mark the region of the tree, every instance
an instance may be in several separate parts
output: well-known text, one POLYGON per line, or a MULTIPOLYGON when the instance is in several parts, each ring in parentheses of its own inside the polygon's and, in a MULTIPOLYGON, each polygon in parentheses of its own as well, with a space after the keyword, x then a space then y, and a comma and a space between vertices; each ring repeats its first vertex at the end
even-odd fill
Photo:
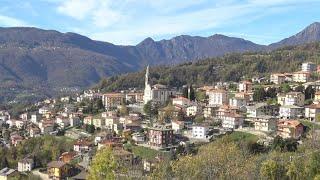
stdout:
POLYGON ((144 105, 143 109, 146 115, 150 116, 154 116, 158 114, 158 109, 156 105, 151 102, 153 101, 149 101, 144 105))
POLYGON ((292 90, 290 86, 288 85, 290 84, 283 84, 282 86, 281 84, 280 90, 281 88, 281 92, 286 93, 290 92, 292 90))
POLYGON ((296 92, 300 92, 304 93, 304 86, 300 85, 296 87, 295 90, 296 92))
POLYGON ((198 102, 199 101, 203 102, 206 98, 206 93, 203 91, 197 91, 195 94, 195 98, 198 102))
POLYGON ((307 174, 308 174, 310 178, 312 178, 318 174, 320 174, 320 153, 318 152, 313 152, 310 157, 308 161, 306 166, 307 174))
POLYGON ((311 87, 313 86, 308 86, 305 90, 305 99, 310 99, 314 98, 315 94, 315 89, 311 87))
POLYGON ((267 159, 269 160, 264 161, 261 166, 260 173, 261 177, 265 178, 263 179, 273 180, 282 179, 280 178, 285 176, 284 175, 283 167, 281 167, 281 164, 271 159, 267 159))
POLYGON ((263 87, 259 87, 255 89, 253 96, 253 100, 256 101, 261 101, 265 100, 266 93, 263 87))
POLYGON ((100 150, 99 150, 93 159, 89 170, 88 179, 91 180, 106 179, 111 180, 115 179, 115 171, 117 167, 117 164, 112 152, 111 148, 104 148, 100 150))

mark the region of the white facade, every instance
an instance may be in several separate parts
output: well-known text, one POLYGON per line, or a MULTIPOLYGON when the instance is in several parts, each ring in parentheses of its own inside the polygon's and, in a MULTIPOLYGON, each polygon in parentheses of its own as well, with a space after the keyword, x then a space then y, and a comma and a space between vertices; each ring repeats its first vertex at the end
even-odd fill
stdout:
POLYGON ((234 98, 230 98, 229 101, 229 105, 235 107, 242 107, 247 105, 247 100, 243 98, 239 98, 233 97, 234 98))
POLYGON ((307 106, 305 108, 305 118, 307 118, 311 121, 317 120, 316 119, 316 115, 319 114, 320 114, 320 105, 318 104, 315 105, 314 103, 313 105, 307 106))
POLYGON ((317 70, 317 65, 315 63, 309 62, 305 62, 307 63, 302 63, 302 67, 301 70, 305 72, 312 72, 317 70))
POLYGON ((208 135, 209 129, 207 126, 195 125, 192 128, 192 138, 202 139, 206 139, 210 137, 208 135))
POLYGON ((276 131, 277 127, 277 119, 271 116, 261 116, 254 119, 254 129, 257 131, 265 131, 263 132, 272 131, 276 131))
POLYGON ((27 159, 24 159, 18 162, 18 171, 21 172, 27 172, 32 170, 34 166, 34 162, 33 159, 25 158, 27 159))
POLYGON ((223 105, 228 103, 228 95, 226 91, 224 90, 215 90, 208 92, 209 96, 209 106, 218 106, 223 105))
POLYGON ((241 116, 237 114, 228 114, 230 115, 225 115, 222 120, 222 127, 225 128, 236 129, 242 127, 244 121, 244 117, 241 116))
POLYGON ((195 116, 200 113, 200 109, 201 110, 199 106, 195 105, 192 105, 186 108, 186 115, 189 116, 195 116))
POLYGON ((290 92, 284 95, 279 95, 277 96, 277 100, 278 104, 283 105, 290 105, 303 106, 304 104, 305 99, 305 95, 303 93, 299 92, 290 92))
POLYGON ((293 75, 293 81, 296 82, 300 82, 304 83, 309 81, 310 79, 310 73, 308 72, 295 72, 293 75))
POLYGON ((149 83, 149 65, 146 70, 145 81, 145 86, 143 100, 144 104, 146 104, 150 101, 156 102, 159 103, 164 103, 169 100, 170 97, 175 95, 177 93, 174 91, 168 90, 166 86, 158 84, 151 87, 151 86, 149 83))
POLYGON ((281 106, 279 111, 279 115, 281 118, 290 119, 295 118, 299 118, 304 116, 304 108, 302 107, 292 105, 289 105, 285 106, 281 106))
POLYGON ((179 97, 177 98, 173 98, 172 101, 173 106, 174 105, 178 105, 186 107, 190 105, 191 103, 191 101, 187 98, 183 97, 179 97))
POLYGON ((274 83, 275 84, 281 84, 285 82, 286 80, 286 76, 283 74, 271 74, 270 77, 270 82, 274 83))

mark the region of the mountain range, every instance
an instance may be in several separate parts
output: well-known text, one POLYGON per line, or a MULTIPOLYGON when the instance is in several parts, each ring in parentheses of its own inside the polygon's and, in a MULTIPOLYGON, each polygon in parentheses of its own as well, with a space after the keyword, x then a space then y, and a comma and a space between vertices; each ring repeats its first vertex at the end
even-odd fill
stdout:
POLYGON ((96 41, 84 36, 73 33, 62 33, 52 30, 44 30, 36 28, 26 27, 0 28, 0 87, 13 87, 17 86, 30 87, 87 87, 96 83, 102 78, 124 73, 138 71, 148 64, 153 65, 172 65, 190 61, 195 61, 209 57, 213 57, 222 56, 228 53, 255 52, 260 51, 266 51, 286 46, 303 44, 316 41, 320 41, 320 23, 317 22, 310 25, 300 32, 293 36, 267 46, 257 44, 243 39, 216 34, 209 37, 204 37, 183 35, 175 37, 169 40, 154 41, 152 38, 147 38, 135 46, 128 46, 116 45, 106 42, 96 41))

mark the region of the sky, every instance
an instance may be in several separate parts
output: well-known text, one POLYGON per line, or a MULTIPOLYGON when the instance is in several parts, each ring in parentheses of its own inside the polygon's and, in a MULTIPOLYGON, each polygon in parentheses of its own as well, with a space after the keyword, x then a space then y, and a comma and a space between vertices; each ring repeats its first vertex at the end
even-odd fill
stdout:
POLYGON ((202 36, 206 37, 215 34, 223 34, 228 36, 244 38, 259 44, 269 44, 290 36, 295 34, 300 31, 311 23, 320 21, 320 0, 0 0, 0 26, 3 27, 29 26, 38 28, 56 30, 62 32, 74 32, 87 36, 91 39, 110 42, 115 44, 128 45, 136 45, 147 37, 151 37, 155 40, 169 39, 175 36, 182 35, 202 36))

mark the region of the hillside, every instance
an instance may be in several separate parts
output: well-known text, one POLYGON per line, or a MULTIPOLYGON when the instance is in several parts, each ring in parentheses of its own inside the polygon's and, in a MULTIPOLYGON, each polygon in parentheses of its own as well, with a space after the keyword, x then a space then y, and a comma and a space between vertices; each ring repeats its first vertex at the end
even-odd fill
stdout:
MULTIPOLYGON (((164 84, 173 87, 180 87, 186 84, 194 84, 198 85, 211 84, 218 81, 237 81, 255 76, 259 76, 268 75, 272 72, 291 72, 299 70, 302 62, 309 61, 320 63, 320 43, 313 43, 299 46, 291 46, 269 52, 257 53, 229 54, 222 57, 210 58, 197 62, 191 62, 174 66, 162 66, 151 68, 150 73, 150 77, 153 84, 158 83, 164 84)), ((100 83, 99 87, 105 91, 121 90, 136 87, 143 88, 144 84, 144 71, 126 74, 109 78, 104 80, 100 83)))

